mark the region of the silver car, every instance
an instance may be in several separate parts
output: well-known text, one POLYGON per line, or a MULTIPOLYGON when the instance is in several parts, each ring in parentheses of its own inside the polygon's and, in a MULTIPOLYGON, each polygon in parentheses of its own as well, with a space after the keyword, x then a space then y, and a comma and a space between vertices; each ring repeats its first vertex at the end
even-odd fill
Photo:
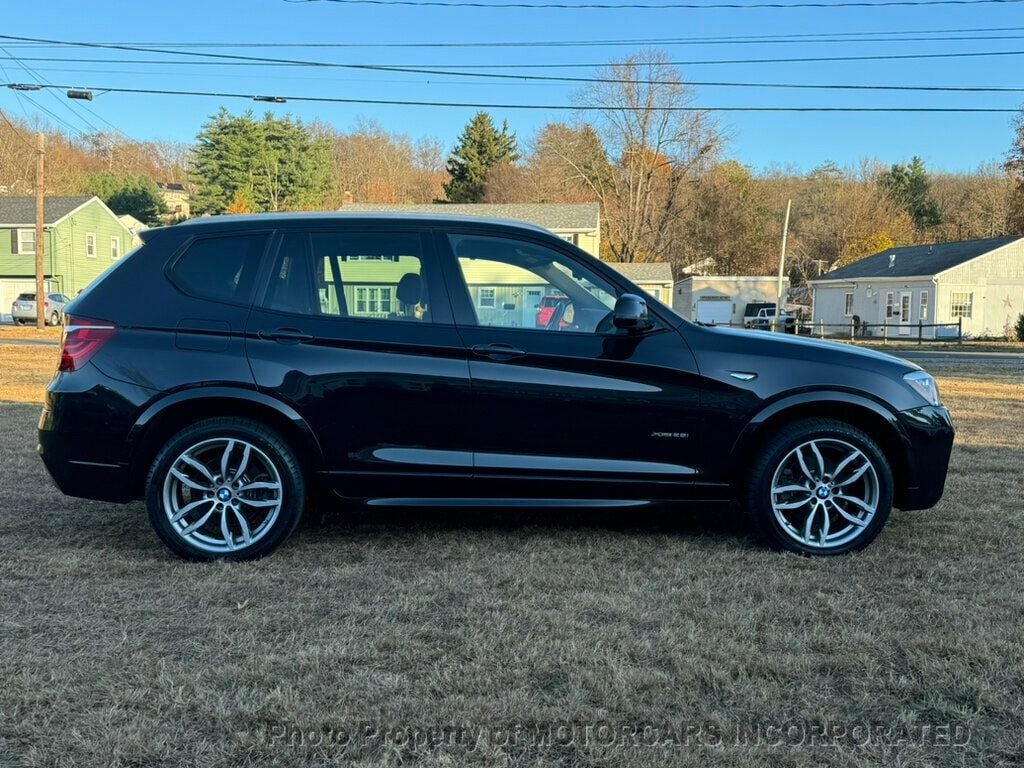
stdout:
MULTIPOLYGON (((36 293, 20 293, 12 305, 11 314, 15 323, 20 324, 36 322, 36 293)), ((48 293, 44 305, 46 324, 54 326, 62 324, 64 319, 64 308, 71 300, 62 293, 48 293)))

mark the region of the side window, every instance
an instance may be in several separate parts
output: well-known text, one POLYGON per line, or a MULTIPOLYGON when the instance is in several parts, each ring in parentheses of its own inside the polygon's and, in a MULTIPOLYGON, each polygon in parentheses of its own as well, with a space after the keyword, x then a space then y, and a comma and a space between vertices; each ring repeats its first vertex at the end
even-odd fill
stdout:
POLYGON ((273 266, 264 304, 268 309, 303 314, 319 314, 310 265, 308 246, 308 235, 304 233, 289 233, 283 237, 273 266))
POLYGON ((612 332, 610 317, 618 294, 617 289, 591 270, 559 252, 541 245, 508 238, 467 235, 449 235, 451 246, 457 259, 477 324, 484 326, 584 333, 612 332))
POLYGON ((421 322, 431 322, 431 316, 426 278, 423 266, 422 240, 417 233, 356 233, 328 232, 312 234, 312 271, 319 313, 323 315, 369 319, 421 322))
POLYGON ((171 278, 179 288, 193 297, 233 303, 247 303, 251 295, 266 242, 266 234, 206 238, 195 241, 188 248, 175 262, 171 269, 171 278))

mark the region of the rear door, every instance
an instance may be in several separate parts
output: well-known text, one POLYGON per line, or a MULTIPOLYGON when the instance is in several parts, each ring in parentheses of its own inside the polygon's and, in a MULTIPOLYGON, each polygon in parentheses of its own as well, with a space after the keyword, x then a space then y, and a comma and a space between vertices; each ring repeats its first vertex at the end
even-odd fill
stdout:
POLYGON ((355 497, 431 495, 434 485, 471 474, 468 356, 455 327, 441 272, 429 236, 417 229, 384 228, 292 231, 281 234, 261 296, 251 314, 246 335, 248 355, 258 387, 293 406, 315 431, 325 457, 325 471, 339 494, 355 497))
POLYGON ((644 335, 619 332, 611 324, 612 307, 622 290, 568 250, 545 241, 457 229, 439 237, 438 248, 448 250, 449 285, 460 333, 470 351, 470 368, 473 384, 473 428, 475 484, 478 495, 532 498, 669 498, 689 495, 699 462, 699 378, 692 352, 675 329, 664 323, 644 335), (543 297, 560 297, 543 328, 530 313, 538 291, 543 297))

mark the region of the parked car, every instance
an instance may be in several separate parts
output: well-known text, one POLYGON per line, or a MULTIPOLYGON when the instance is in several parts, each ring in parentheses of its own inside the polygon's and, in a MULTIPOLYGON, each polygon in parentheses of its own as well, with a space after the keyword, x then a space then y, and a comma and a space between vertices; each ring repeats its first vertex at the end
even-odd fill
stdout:
MULTIPOLYGON (((12 304, 12 318, 16 324, 33 323, 37 322, 36 307, 36 293, 20 293, 12 304)), ((46 324, 52 326, 60 325, 63 321, 65 309, 70 300, 67 296, 59 293, 48 293, 44 299, 45 320, 46 324)))
POLYGON ((377 506, 572 507, 630 507, 661 500, 671 509, 739 498, 756 532, 773 546, 806 554, 833 555, 863 548, 878 535, 893 508, 931 508, 942 495, 954 430, 931 376, 913 364, 878 352, 814 340, 690 324, 606 265, 541 228, 457 217, 287 214, 200 219, 142 233, 145 245, 119 262, 69 305, 58 372, 48 387, 37 436, 42 460, 64 494, 120 502, 143 499, 157 535, 176 555, 197 560, 254 558, 269 554, 291 534, 312 497, 377 506), (565 327, 523 328, 519 318, 493 319, 494 279, 526 271, 528 283, 566 294, 565 327))
POLYGON ((561 315, 564 308, 570 301, 568 296, 549 295, 542 298, 538 308, 535 324, 537 328, 545 329, 552 325, 553 318, 557 315, 561 315))
MULTIPOLYGON (((770 330, 774 324, 776 308, 774 304, 766 303, 748 303, 745 309, 744 316, 744 327, 765 330, 770 330)), ((794 332, 796 327, 796 317, 783 310, 779 317, 779 323, 783 326, 783 330, 790 333, 794 332)))

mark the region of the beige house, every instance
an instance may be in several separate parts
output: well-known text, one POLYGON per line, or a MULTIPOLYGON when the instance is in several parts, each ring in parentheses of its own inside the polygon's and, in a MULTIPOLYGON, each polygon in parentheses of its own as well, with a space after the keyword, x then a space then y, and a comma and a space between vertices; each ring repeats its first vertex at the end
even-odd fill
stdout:
POLYGON ((671 263, 663 262, 633 263, 621 262, 608 262, 609 265, 639 287, 666 305, 671 306, 673 297, 673 275, 671 263))
MULTIPOLYGON (((687 320, 709 324, 742 326, 746 304, 760 302, 776 302, 778 295, 778 276, 690 276, 675 283, 675 292, 672 298, 673 309, 687 320)), ((783 295, 788 288, 788 278, 783 279, 783 295)))
POLYGON ((383 212, 428 213, 465 216, 476 216, 494 219, 505 219, 533 224, 547 229, 595 257, 600 257, 600 208, 598 203, 563 204, 559 203, 513 204, 462 204, 448 203, 396 205, 386 204, 350 203, 343 206, 341 210, 348 212, 383 212))
POLYGON ((169 221, 175 221, 190 218, 190 196, 185 184, 173 182, 157 182, 160 193, 169 210, 165 218, 169 221))

